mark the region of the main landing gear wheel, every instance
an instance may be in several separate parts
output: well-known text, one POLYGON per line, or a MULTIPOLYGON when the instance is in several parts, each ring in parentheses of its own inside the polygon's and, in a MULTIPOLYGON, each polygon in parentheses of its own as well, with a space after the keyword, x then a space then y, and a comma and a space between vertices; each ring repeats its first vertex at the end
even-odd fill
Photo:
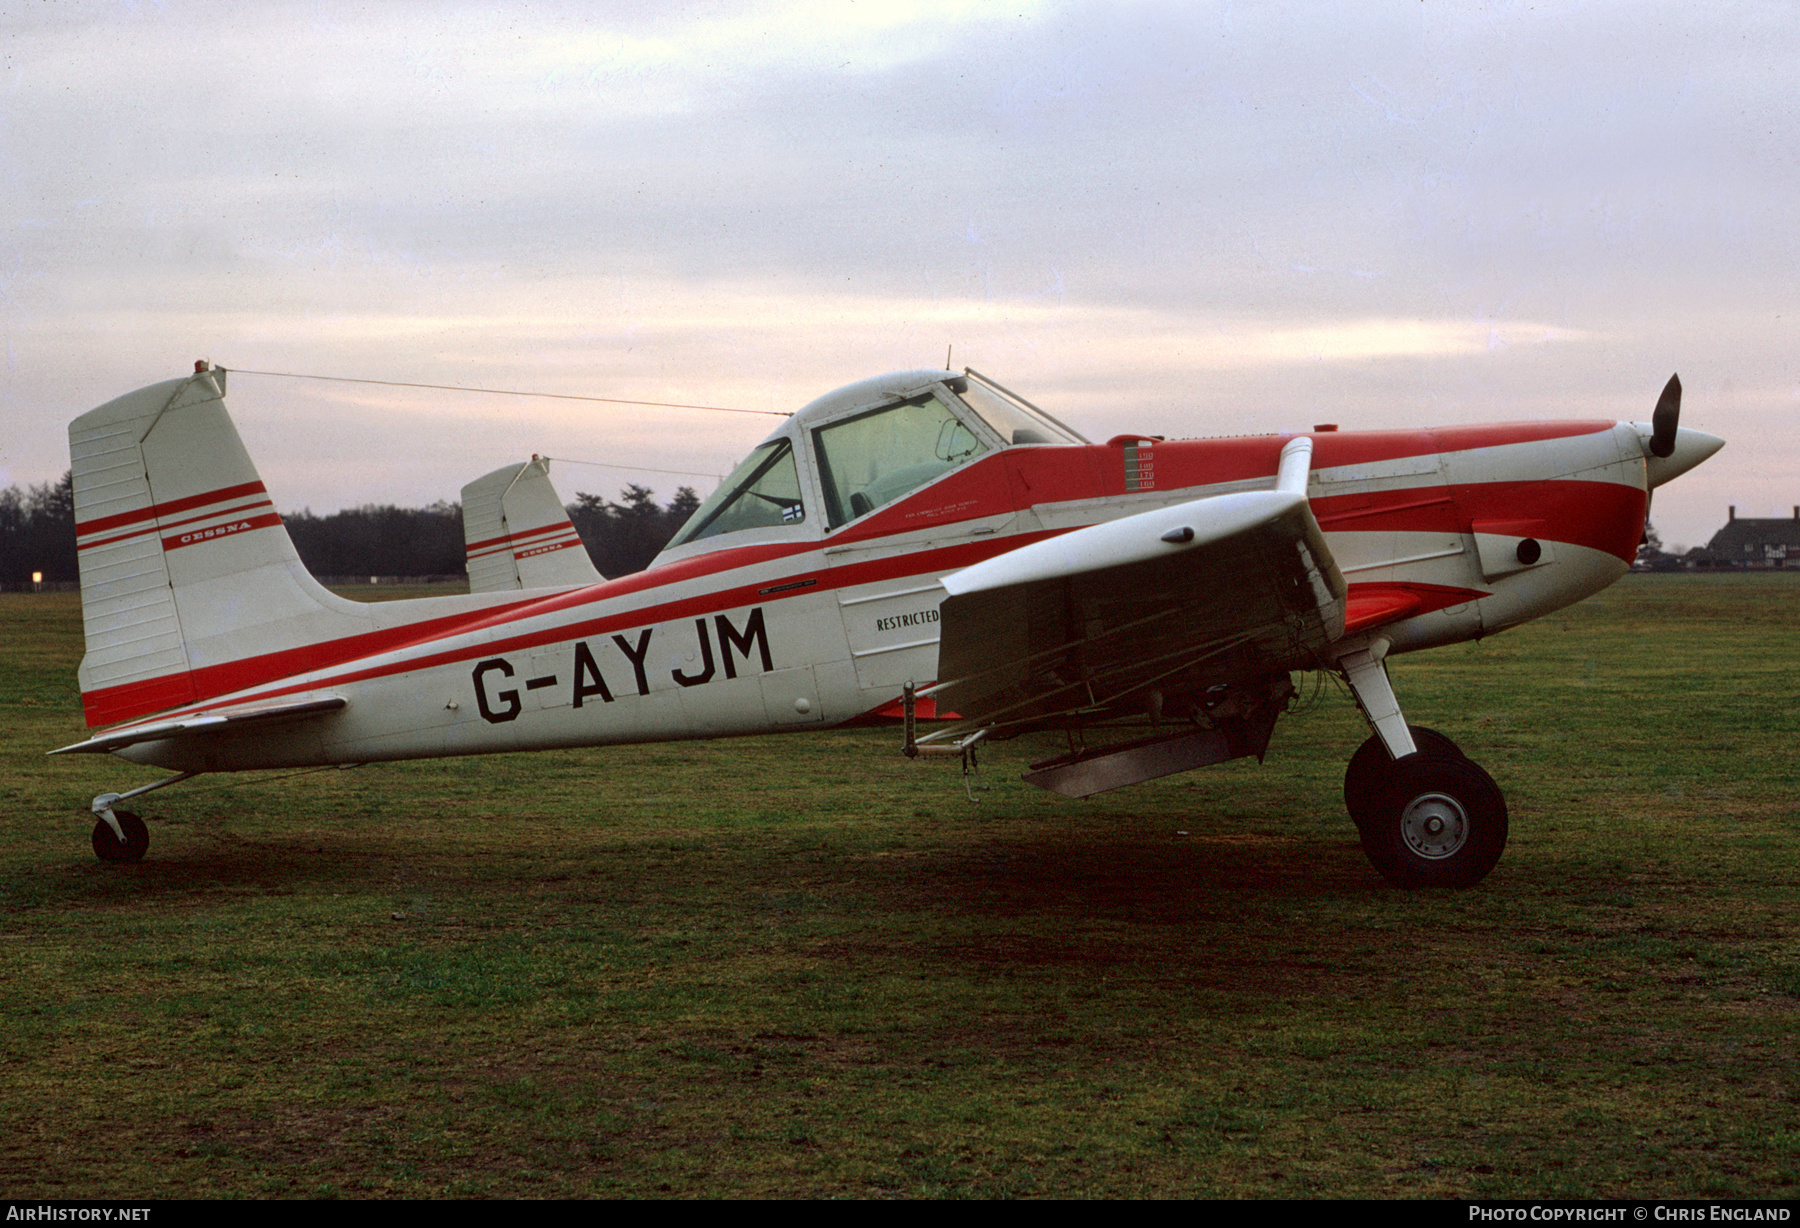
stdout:
POLYGON ((1481 881, 1497 863, 1506 845, 1509 818, 1502 791, 1482 768, 1462 756, 1423 751, 1391 763, 1368 819, 1359 825, 1364 851, 1385 879, 1398 887, 1467 887, 1481 881))
MULTIPOLYGON (((1381 788, 1393 765, 1380 738, 1372 735, 1362 745, 1349 761, 1344 778, 1344 799, 1346 808, 1358 828, 1362 828, 1379 800, 1381 788)), ((1419 752, 1462 757, 1459 749, 1451 739, 1435 730, 1417 725, 1408 725, 1409 730, 1419 752)))
POLYGON ((125 811, 113 811, 127 839, 122 844, 105 820, 97 820, 92 835, 92 845, 95 853, 102 861, 113 862, 134 863, 142 860, 149 844, 149 835, 146 824, 136 813, 125 811))

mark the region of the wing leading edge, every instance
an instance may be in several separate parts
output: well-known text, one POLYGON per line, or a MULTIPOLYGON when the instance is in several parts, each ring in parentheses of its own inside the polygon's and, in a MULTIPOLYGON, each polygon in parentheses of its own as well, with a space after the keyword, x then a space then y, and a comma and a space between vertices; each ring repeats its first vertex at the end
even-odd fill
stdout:
POLYGON ((1312 441, 1302 436, 1283 447, 1276 489, 1215 496, 1090 527, 1016 550, 944 578, 938 685, 925 694, 965 719, 933 737, 944 741, 981 728, 996 733, 1125 714, 1178 715, 1233 684, 1327 662, 1327 647, 1344 633, 1347 587, 1305 497, 1312 441))

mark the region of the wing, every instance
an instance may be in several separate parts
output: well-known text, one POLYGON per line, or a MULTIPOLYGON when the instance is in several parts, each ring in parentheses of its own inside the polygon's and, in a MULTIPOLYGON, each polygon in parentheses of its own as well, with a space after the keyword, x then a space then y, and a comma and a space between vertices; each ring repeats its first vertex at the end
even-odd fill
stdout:
POLYGON ((1284 447, 1276 490, 1221 495, 1093 526, 1028 546, 946 577, 941 623, 939 684, 925 694, 965 719, 932 737, 946 741, 980 728, 1001 732, 1136 713, 1174 715, 1231 684, 1326 662, 1328 646, 1344 632, 1346 585, 1304 496, 1312 441, 1300 437, 1284 447))
POLYGON ((462 498, 467 570, 472 593, 589 585, 604 579, 593 566, 579 536, 548 477, 548 460, 534 456, 528 463, 503 467, 463 487, 462 498))
POLYGON ((296 721, 339 710, 348 705, 342 696, 316 694, 289 699, 253 702, 199 711, 174 719, 149 722, 108 731, 82 742, 48 752, 52 755, 75 753, 106 753, 144 742, 163 741, 296 721))

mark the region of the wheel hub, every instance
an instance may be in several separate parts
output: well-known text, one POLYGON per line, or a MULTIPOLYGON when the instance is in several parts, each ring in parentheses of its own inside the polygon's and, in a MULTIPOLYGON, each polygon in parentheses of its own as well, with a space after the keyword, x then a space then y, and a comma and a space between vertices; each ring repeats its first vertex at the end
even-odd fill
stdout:
POLYGON ((1410 851, 1423 859, 1437 860, 1453 856, 1467 840, 1469 831, 1468 817, 1461 803, 1448 794, 1432 792, 1417 796, 1402 809, 1400 820, 1402 838, 1410 851))

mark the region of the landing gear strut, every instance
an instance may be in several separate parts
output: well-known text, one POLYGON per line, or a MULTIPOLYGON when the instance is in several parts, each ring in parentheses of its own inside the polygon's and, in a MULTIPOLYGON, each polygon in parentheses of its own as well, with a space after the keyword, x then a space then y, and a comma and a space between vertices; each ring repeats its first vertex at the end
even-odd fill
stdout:
MULTIPOLYGON (((1346 769, 1343 792, 1346 809, 1360 830, 1371 817, 1378 800, 1379 791, 1393 763, 1379 736, 1370 736, 1352 757, 1346 769)), ((1415 725, 1408 725, 1417 749, 1462 758, 1461 751, 1451 739, 1435 730, 1415 725)))
POLYGON ((1499 861, 1508 837, 1508 814, 1503 794, 1487 772, 1463 755, 1450 738, 1424 727, 1406 725, 1392 691, 1383 660, 1387 645, 1380 639, 1338 658, 1358 702, 1375 731, 1351 759, 1344 778, 1345 805, 1358 828, 1364 852, 1385 880, 1399 887, 1467 887, 1481 881, 1499 861))
POLYGON ((112 809, 117 803, 191 778, 200 773, 191 771, 181 773, 123 793, 104 793, 94 798, 90 808, 97 820, 92 836, 92 845, 95 853, 102 861, 134 863, 142 859, 150 842, 146 825, 136 813, 112 809))

